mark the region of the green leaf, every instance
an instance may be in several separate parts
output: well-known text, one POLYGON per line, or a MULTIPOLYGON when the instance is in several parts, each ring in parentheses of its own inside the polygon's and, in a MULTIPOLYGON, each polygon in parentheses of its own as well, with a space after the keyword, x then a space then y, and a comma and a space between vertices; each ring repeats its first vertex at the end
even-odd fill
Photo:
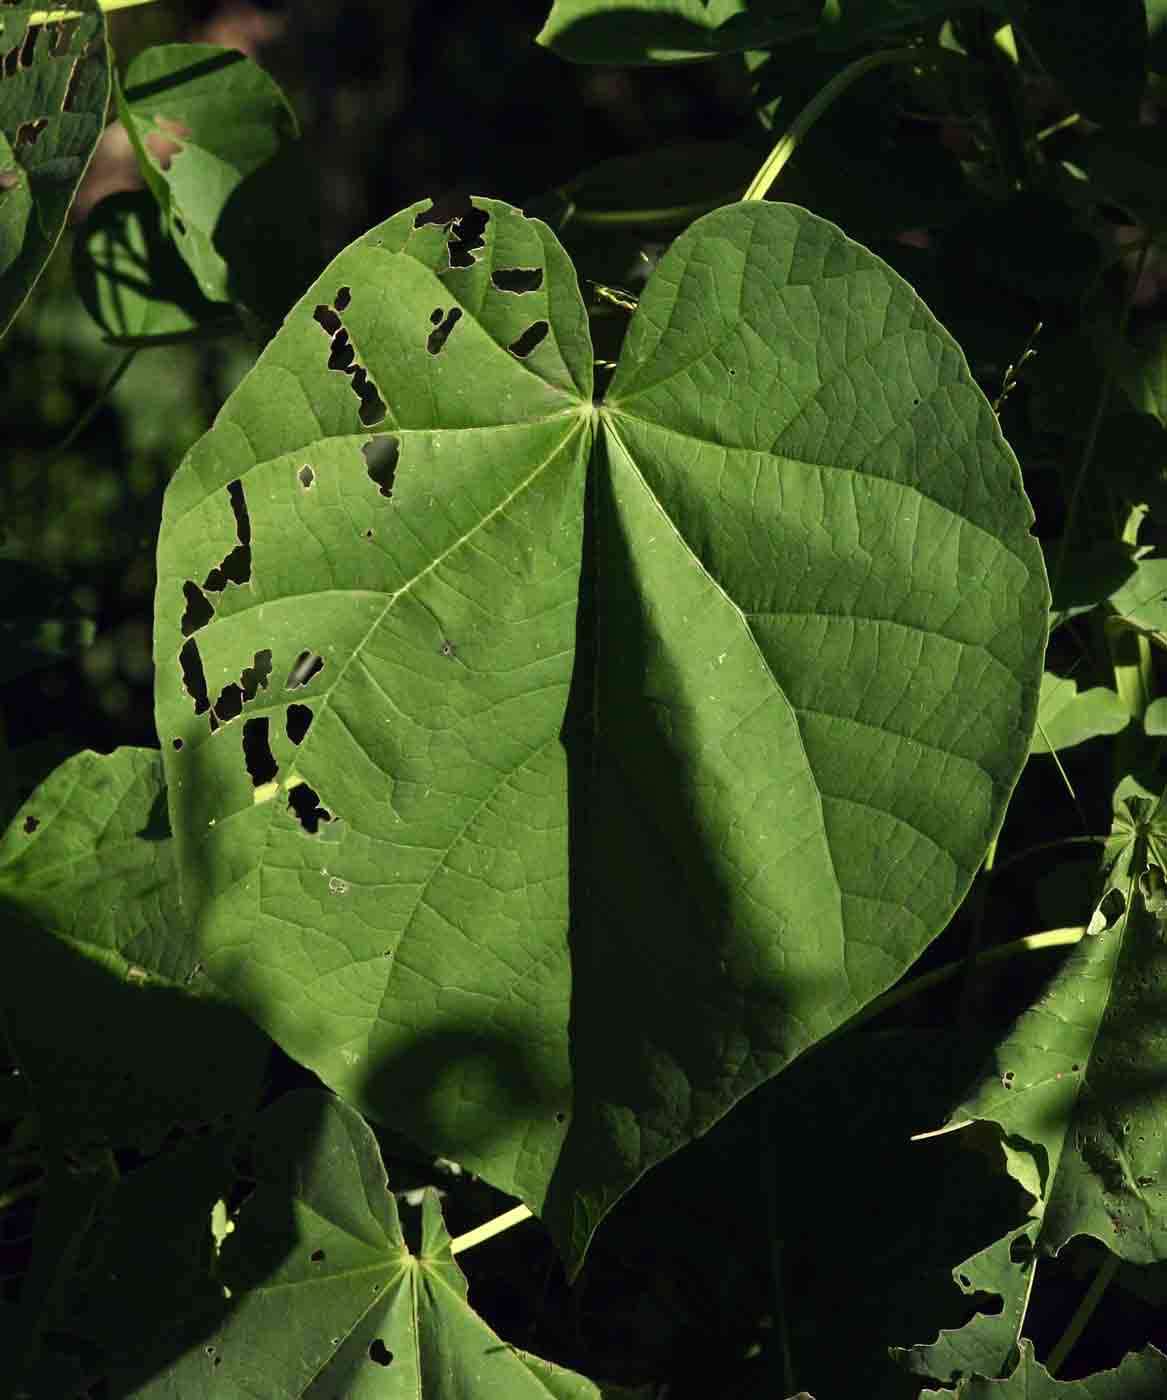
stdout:
POLYGON ((537 41, 564 58, 577 63, 620 64, 647 64, 689 61, 768 45, 816 31, 822 0, 695 0, 624 0, 619 5, 610 0, 555 0, 537 41))
POLYGON ((1109 602, 1119 616, 1132 627, 1153 634, 1167 634, 1167 559, 1145 555, 1136 559, 1134 571, 1110 597, 1109 602))
POLYGON ((266 1062, 267 1041, 232 1008, 200 994, 202 979, 175 875, 159 755, 154 751, 124 748, 109 756, 81 752, 57 769, 18 812, 0 842, 0 901, 9 953, 0 992, 0 1006, 38 1108, 63 1142, 151 1143, 178 1121, 206 1122, 249 1102, 266 1062))
POLYGON ((158 203, 147 190, 114 194, 101 201, 86 222, 74 243, 74 274, 78 291, 90 314, 113 344, 147 346, 200 336, 209 330, 238 328, 237 318, 201 294, 193 275, 163 231, 158 203))
POLYGON ((1010 0, 1012 17, 1050 75, 1064 87, 1071 100, 1093 121, 1114 125, 1136 122, 1146 79, 1147 24, 1144 0, 1010 0))
POLYGON ((1167 972, 1163 918, 1146 907, 1167 866, 1167 826, 1162 805, 1136 796, 1120 801, 1108 850, 1112 862, 1106 886, 1086 932, 1033 1007, 1024 1013, 995 1051, 993 1066, 975 1092, 952 1114, 953 1126, 975 1119, 997 1124, 1006 1136, 1030 1145, 1036 1154, 1042 1191, 1034 1242, 1041 1254, 1055 1254, 1076 1234, 1092 1235, 1122 1259, 1145 1265, 1167 1259, 1167 1177, 1164 1170, 1162 1085, 1166 1068, 1159 989, 1167 972))
MULTIPOLYGON (((282 91, 267 73, 237 51, 201 44, 176 44, 148 49, 135 59, 126 73, 119 109, 134 140, 148 185, 158 198, 168 232, 195 277, 200 292, 213 302, 233 299, 235 279, 241 275, 248 257, 265 256, 259 247, 241 248, 239 236, 226 237, 224 224, 237 218, 234 207, 249 200, 249 182, 298 135, 296 119, 282 91)), ((283 255, 280 245, 267 242, 266 257, 278 262, 283 255)))
MULTIPOLYGON (((1032 1342, 1023 1339, 1020 1344, 1020 1359, 1009 1379, 995 1380, 978 1377, 967 1382, 960 1389, 961 1400, 1155 1400, 1167 1384, 1167 1358, 1152 1345, 1142 1352, 1128 1354, 1116 1369, 1093 1374, 1076 1381, 1056 1381, 1034 1357, 1032 1342)), ((919 1400, 951 1400, 952 1391, 925 1390, 919 1400)))
MULTIPOLYGON (((821 22, 820 34, 823 42, 841 48, 848 48, 873 38, 900 30, 915 27, 950 13, 954 7, 950 0, 825 0, 821 22)), ((992 0, 983 7, 989 11, 1001 11, 1004 7, 1003 0, 992 0)))
POLYGON ((1149 737, 1160 737, 1167 734, 1167 699, 1161 697, 1151 702, 1144 714, 1143 718, 1144 730, 1149 737))
POLYGON ((110 82, 104 17, 95 0, 78 0, 72 8, 80 14, 76 22, 30 25, 31 16, 45 10, 41 3, 7 3, 0 14, 0 57, 4 75, 0 80, 0 336, 6 330, 28 296, 60 237, 68 210, 103 129, 110 82))
MULTIPOLYGON (((230 1310, 200 1344, 132 1393, 141 1400, 177 1395, 194 1400, 216 1400, 260 1394, 287 1396, 409 1396, 424 1400, 478 1400, 601 1400, 601 1388, 583 1377, 535 1358, 500 1340, 468 1305, 466 1281, 453 1257, 436 1193, 428 1189, 423 1202, 421 1245, 416 1256, 407 1249, 374 1135, 353 1109, 313 1090, 285 1096, 259 1119, 251 1139, 258 1185, 236 1218, 220 1254, 220 1276, 230 1295, 230 1310)), ((138 1378, 132 1370, 114 1378, 123 1385, 138 1378)))
POLYGON ((354 1103, 531 1204, 577 1263, 598 1220, 629 1184, 892 983, 945 923, 969 886, 1029 748, 1049 597, 1016 464, 957 347, 891 269, 812 214, 779 204, 730 206, 698 221, 670 248, 645 288, 604 406, 593 406, 587 320, 572 269, 548 228, 493 200, 405 210, 342 253, 302 301, 169 485, 159 549, 158 707, 185 903, 208 974, 293 1054, 354 1103))
POLYGON ((1042 679, 1037 723, 1030 749, 1035 754, 1043 754, 1071 747, 1096 737, 1118 733, 1129 724, 1131 716, 1116 693, 1103 686, 1079 692, 1076 680, 1046 672, 1042 679))

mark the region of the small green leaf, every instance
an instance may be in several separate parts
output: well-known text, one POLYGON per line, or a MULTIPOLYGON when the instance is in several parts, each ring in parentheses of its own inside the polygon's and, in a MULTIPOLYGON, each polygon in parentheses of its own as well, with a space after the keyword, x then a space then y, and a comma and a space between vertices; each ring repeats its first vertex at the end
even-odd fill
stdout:
POLYGON ((64 1141, 150 1144, 176 1121, 206 1121, 249 1101, 266 1061, 267 1041, 232 1008, 207 999, 175 875, 159 753, 124 747, 108 757, 84 751, 60 766, 19 810, 0 842, 0 903, 9 953, 0 987, 0 1008, 16 1045, 38 1110, 52 1120, 64 1141))
POLYGON ((1071 747, 1096 737, 1118 733, 1130 723, 1130 714, 1116 693, 1102 686, 1079 692, 1076 681, 1047 672, 1043 676, 1038 711, 1038 718, 1031 746, 1033 754, 1043 754, 1071 747))
POLYGON ((1160 698, 1151 702, 1144 714, 1143 721, 1145 733, 1150 737, 1161 737, 1167 735, 1167 698, 1160 698))
POLYGON ((1110 597, 1109 602, 1117 614, 1132 627, 1152 634, 1167 634, 1167 559, 1144 554, 1136 559, 1133 573, 1110 597))
MULTIPOLYGON (((200 293, 213 302, 233 299, 233 279, 240 274, 232 264, 233 240, 225 237, 224 228, 234 205, 247 197, 247 182, 299 135, 295 117, 281 89, 265 71, 237 51, 204 44, 177 44, 148 49, 136 58, 125 75, 119 109, 132 133, 148 184, 158 198, 171 238, 195 277, 200 293)), ((280 246, 268 244, 267 256, 280 260, 280 246)), ((254 247, 250 256, 263 256, 254 247)))
POLYGON ((650 64, 689 61, 768 45, 815 31, 822 0, 662 0, 630 0, 616 8, 609 0, 555 0, 537 40, 564 58, 579 63, 616 64, 650 64))
POLYGON ((114 194, 101 201, 85 223, 74 243, 74 273, 78 291, 88 311, 113 344, 145 346, 168 343, 205 334, 208 330, 238 328, 238 319, 201 294, 193 275, 163 231, 158 204, 148 191, 114 194))
POLYGON ((45 12, 41 3, 7 3, 0 12, 0 252, 0 336, 4 333, 27 297, 57 243, 78 186, 95 149, 104 124, 110 81, 104 17, 95 0, 79 0, 71 7, 80 14, 76 21, 29 25, 32 15, 45 12))

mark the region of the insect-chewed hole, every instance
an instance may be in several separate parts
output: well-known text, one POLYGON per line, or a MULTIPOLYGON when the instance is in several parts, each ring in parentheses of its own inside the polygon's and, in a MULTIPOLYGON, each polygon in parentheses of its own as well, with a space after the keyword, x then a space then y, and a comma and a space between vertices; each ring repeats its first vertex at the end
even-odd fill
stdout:
POLYGON ((309 650, 302 650, 291 668, 285 683, 285 689, 293 689, 305 686, 323 669, 324 661, 320 655, 309 650))
POLYGON ((30 814, 25 819, 23 826, 24 833, 30 835, 36 832, 40 824, 39 819, 30 814))
POLYGON ((259 689, 266 689, 272 672, 272 653, 270 649, 263 649, 254 653, 251 666, 243 669, 240 680, 244 701, 253 700, 259 689))
POLYGON ((342 312, 346 310, 351 301, 351 288, 347 286, 343 286, 338 289, 334 299, 334 307, 337 312, 342 312))
POLYGON ((348 372, 354 364, 355 358, 355 351, 352 346, 349 334, 346 330, 341 329, 332 337, 328 362, 328 369, 348 372))
POLYGON ((220 723, 226 723, 238 717, 242 710, 244 699, 242 689, 237 683, 232 682, 224 686, 215 702, 213 707, 214 715, 220 723))
POLYGON ((431 313, 429 318, 432 325, 436 326, 443 320, 443 311, 441 307, 436 307, 431 313))
POLYGON ((316 306, 313 312, 313 318, 330 337, 334 335, 341 330, 341 322, 337 313, 332 307, 325 304, 321 304, 316 306))
POLYGON ((392 1353, 380 1338, 376 1338, 371 1343, 368 1350, 370 1360, 379 1365, 385 1367, 389 1366, 394 1358, 392 1353))
POLYGON ((457 219, 473 212, 473 205, 468 195, 457 192, 445 192, 433 198, 429 208, 418 213, 414 220, 414 228, 419 229, 429 224, 450 225, 457 219))
POLYGON ((200 588, 191 579, 183 583, 183 593, 186 600, 186 606, 180 622, 180 629, 183 637, 189 637, 209 623, 215 615, 213 607, 200 588))
POLYGON ((430 354, 438 354, 444 347, 454 327, 463 315, 461 308, 453 307, 447 312, 442 320, 430 333, 427 338, 427 349, 430 354))
POLYGON ((265 716, 256 716, 245 721, 242 730, 242 749, 246 768, 253 785, 257 788, 275 779, 278 772, 278 767, 271 749, 269 735, 269 718, 265 716))
POLYGON ((210 708, 206 679, 200 652, 195 638, 191 637, 184 644, 179 653, 179 661, 184 687, 194 703, 194 714, 202 714, 210 708))
POLYGON ((222 592, 229 582, 244 586, 251 581, 251 528, 249 514, 241 481, 235 480, 228 484, 227 490, 236 525, 237 545, 231 549, 219 564, 209 572, 203 584, 205 591, 222 592))
POLYGON ((374 437, 362 445, 362 452, 365 458, 368 476, 378 487, 381 495, 391 499, 400 450, 400 440, 396 435, 387 434, 374 437))
POLYGON ((289 809, 307 833, 315 835, 318 831, 320 823, 332 821, 332 814, 321 805, 318 794, 307 783, 299 782, 290 791, 288 797, 289 809))
POLYGON ((472 208, 453 222, 447 244, 450 269, 468 268, 474 265, 476 251, 485 245, 484 233, 491 215, 485 210, 472 208))
POLYGON ((287 707, 285 723, 287 736, 290 742, 298 746, 307 734, 314 717, 313 712, 309 706, 299 703, 292 703, 287 707))
POLYGON ((180 737, 175 737, 172 741, 172 746, 175 751, 181 751, 184 746, 184 740, 180 737))
POLYGON ((498 290, 518 294, 530 293, 540 289, 543 282, 543 269, 538 267, 530 268, 514 267, 495 269, 491 275, 492 284, 498 290))
POLYGON ((297 477, 300 485, 304 490, 308 490, 313 486, 315 478, 315 474, 312 467, 305 463, 297 472, 297 477))
POLYGON ((516 338, 508 347, 509 351, 520 358, 527 358, 549 333, 549 323, 545 320, 537 320, 516 338))
POLYGON ((325 1251, 319 1248, 312 1251, 310 1258, 311 1262, 322 1262, 326 1259, 325 1251))

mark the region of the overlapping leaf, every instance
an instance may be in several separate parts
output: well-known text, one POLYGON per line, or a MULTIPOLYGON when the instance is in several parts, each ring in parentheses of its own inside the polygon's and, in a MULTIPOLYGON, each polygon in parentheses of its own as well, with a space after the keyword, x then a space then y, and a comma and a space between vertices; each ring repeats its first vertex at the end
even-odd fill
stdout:
POLYGON ((61 765, 18 812, 0 842, 0 902, 8 950, 0 993, 0 1009, 49 1140, 71 1147, 106 1140, 117 1144, 154 1142, 176 1122, 205 1122, 251 1102, 266 1062, 267 1041, 233 1009, 198 994, 205 985, 182 906, 169 835, 160 760, 156 751, 124 748, 109 756, 82 752, 61 765))
POLYGON ((971 879, 1029 747, 1049 600, 1016 465, 958 350, 903 281, 827 223, 787 206, 736 205, 700 220, 671 248, 647 285, 603 407, 593 406, 587 321, 571 267, 548 229, 500 203, 406 210, 342 253, 300 304, 170 485, 159 551, 158 710, 185 901, 208 972, 291 1052, 365 1109, 529 1201, 577 1261, 601 1215, 632 1181, 894 981, 948 918, 971 879))
POLYGON ((604 1391, 586 1378, 530 1356, 500 1340, 469 1306, 465 1279, 454 1260, 436 1194, 425 1193, 420 1251, 414 1256, 407 1247, 374 1136, 356 1113, 332 1098, 310 1091, 286 1097, 259 1119, 250 1142, 258 1184, 223 1242, 216 1271, 226 1294, 218 1323, 180 1358, 149 1379, 133 1361, 115 1379, 119 1387, 138 1382, 132 1393, 141 1400, 180 1395, 186 1400, 221 1400, 228 1396, 279 1394, 288 1397, 415 1397, 419 1400, 600 1400, 603 1395, 634 1400, 631 1392, 604 1391))
POLYGON ((759 47, 815 31, 822 5, 818 0, 674 0, 553 0, 550 13, 537 39, 564 58, 581 63, 638 64, 686 61, 759 47))
MULTIPOLYGON (((1129 1354, 1117 1368, 1092 1375, 1079 1380, 1062 1382, 1055 1380, 1035 1357, 1031 1343, 1023 1340, 1017 1365, 1008 1379, 997 1380, 975 1377, 962 1386, 959 1393, 963 1400, 1157 1400, 1167 1385, 1167 1358, 1153 1346, 1142 1352, 1129 1354)), ((919 1400, 944 1400, 954 1394, 950 1391, 925 1390, 919 1400)))
POLYGON ((1113 863, 1105 892, 1086 932, 1039 1001, 1025 1013, 995 1051, 994 1067, 976 1091, 953 1113, 954 1124, 978 1119, 998 1124, 1006 1136, 1026 1146, 1036 1164, 1041 1195, 1033 1244, 1042 1253, 1056 1253, 1073 1235, 1091 1235, 1122 1258, 1143 1265, 1167 1259, 1167 1053, 1162 994, 1167 965, 1163 918, 1167 839, 1161 806, 1134 795, 1119 806, 1110 853, 1113 863))
POLYGON ((46 12, 40 3, 7 3, 0 13, 0 335, 4 332, 24 302, 59 239, 68 210, 103 129, 110 82, 104 18, 96 0, 76 0, 73 19, 31 25, 32 16, 46 12))
MULTIPOLYGON (((203 295, 213 301, 231 300, 249 259, 283 260, 287 254, 283 244, 268 240, 266 248, 246 237, 257 216, 252 191, 262 172, 297 135, 296 118, 282 91, 268 74, 238 51, 202 44, 174 44, 148 49, 133 61, 117 94, 119 113, 135 145, 143 173, 162 210, 168 232, 192 272, 203 295)), ((294 207, 286 207, 288 247, 295 246, 294 207)))
POLYGON ((1080 692, 1075 679, 1048 672, 1043 675, 1037 725, 1032 742, 1032 750, 1035 754, 1046 753, 1074 746, 1095 737, 1118 733, 1130 723, 1131 716, 1118 695, 1107 687, 1094 687, 1080 692))

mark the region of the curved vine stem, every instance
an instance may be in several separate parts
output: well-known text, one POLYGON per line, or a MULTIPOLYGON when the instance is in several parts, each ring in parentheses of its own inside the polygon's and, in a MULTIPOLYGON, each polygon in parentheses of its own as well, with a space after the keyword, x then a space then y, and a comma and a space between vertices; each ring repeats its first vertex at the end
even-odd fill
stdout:
POLYGON ((906 64, 920 67, 933 63, 958 64, 962 66, 969 61, 963 56, 939 47, 917 45, 873 53, 853 62, 836 74, 800 111, 774 147, 743 195, 745 201, 763 200, 783 168, 813 126, 850 86, 869 73, 885 66, 906 64))
POLYGON ((455 1255, 484 1242, 532 1217, 533 1213, 527 1205, 519 1205, 457 1237, 450 1244, 451 1253, 455 1255))
POLYGON ((1087 1325, 1119 1267, 1120 1261, 1118 1255, 1108 1252, 1061 1337, 1052 1349, 1045 1363, 1046 1369, 1051 1376, 1055 1376, 1087 1325))
POLYGON ((63 440, 50 450, 50 457, 57 457, 66 452, 88 427, 106 404, 116 386, 130 366, 137 354, 140 347, 136 346, 127 350, 114 369, 102 390, 80 417, 63 440))

